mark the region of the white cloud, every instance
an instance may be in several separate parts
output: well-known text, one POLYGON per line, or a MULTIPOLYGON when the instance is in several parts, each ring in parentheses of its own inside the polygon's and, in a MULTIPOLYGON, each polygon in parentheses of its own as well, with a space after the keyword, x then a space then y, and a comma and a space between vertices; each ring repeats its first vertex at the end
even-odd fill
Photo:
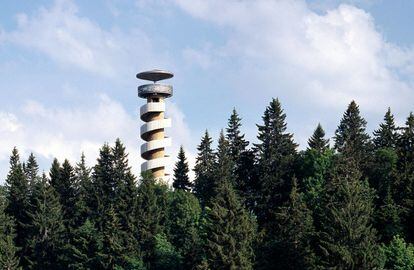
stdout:
MULTIPOLYGON (((347 103, 354 99, 367 111, 375 113, 383 113, 388 106, 406 112, 411 109, 414 96, 413 78, 414 48, 402 48, 386 40, 376 28, 374 20, 371 15, 363 10, 350 5, 341 5, 322 14, 316 13, 303 1, 228 1, 176 0, 177 5, 194 17, 211 22, 227 32, 225 46, 218 45, 210 50, 211 61, 220 62, 224 57, 240 64, 232 67, 227 77, 238 80, 238 94, 250 95, 251 85, 263 90, 254 94, 259 100, 270 94, 289 98, 302 106, 319 107, 326 109, 344 110, 347 103), (272 86, 277 86, 281 91, 276 93, 272 86)), ((205 50, 198 52, 191 51, 194 57, 205 54, 205 50)))
POLYGON ((113 78, 121 75, 135 72, 137 59, 141 67, 156 63, 166 63, 156 55, 152 50, 154 46, 146 33, 138 29, 134 29, 126 33, 116 27, 108 31, 102 28, 95 22, 79 14, 77 6, 70 0, 56 0, 52 7, 40 9, 32 15, 22 13, 17 15, 17 30, 9 32, 1 32, 1 40, 27 48, 36 50, 41 52, 62 65, 70 66, 101 75, 113 78))

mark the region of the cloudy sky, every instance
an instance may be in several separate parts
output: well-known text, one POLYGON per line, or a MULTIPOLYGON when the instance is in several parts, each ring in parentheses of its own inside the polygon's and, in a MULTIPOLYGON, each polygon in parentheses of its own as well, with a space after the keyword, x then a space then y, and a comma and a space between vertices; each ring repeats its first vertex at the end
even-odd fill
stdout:
POLYGON ((126 144, 134 171, 139 173, 139 125, 138 108, 144 102, 137 97, 136 88, 140 82, 134 77, 137 72, 154 68, 163 68, 174 72, 175 76, 170 82, 176 91, 168 104, 169 115, 173 120, 173 127, 168 132, 173 137, 174 145, 169 151, 174 157, 180 144, 184 145, 191 159, 196 154, 196 146, 206 127, 215 139, 225 125, 232 108, 236 107, 243 119, 243 129, 250 141, 255 141, 256 123, 260 123, 263 110, 272 97, 279 97, 287 114, 288 128, 302 148, 319 121, 331 137, 348 103, 353 99, 357 101, 364 116, 369 122, 368 128, 370 132, 377 127, 387 107, 391 107, 400 124, 414 107, 414 1, 394 0, 329 1, 325 0, 302 1, 178 0, 120 0, 82 1, 78 0, 34 1, 2 0, 0 6, 0 183, 5 178, 8 168, 8 159, 13 146, 17 146, 25 159, 31 151, 37 156, 43 170, 48 170, 51 160, 55 157, 76 162, 83 150, 92 165, 97 156, 99 147, 105 142, 112 143, 118 136, 126 144))

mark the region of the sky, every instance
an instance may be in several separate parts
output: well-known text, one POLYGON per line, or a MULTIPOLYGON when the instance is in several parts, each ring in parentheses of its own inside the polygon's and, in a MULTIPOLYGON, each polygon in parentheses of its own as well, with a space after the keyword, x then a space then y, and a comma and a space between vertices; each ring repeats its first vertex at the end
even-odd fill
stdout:
POLYGON ((83 151, 90 165, 94 164, 103 143, 113 144, 116 138, 120 138, 126 146, 133 171, 138 175, 140 168, 139 107, 145 102, 137 97, 137 86, 142 83, 135 78, 136 73, 155 68, 165 69, 174 73, 175 77, 167 82, 174 86, 174 96, 168 100, 167 112, 174 126, 166 131, 174 143, 167 151, 174 159, 180 145, 184 146, 191 166, 196 155, 196 148, 205 130, 216 140, 221 129, 226 127, 230 113, 234 107, 243 119, 242 130, 249 141, 256 142, 257 128, 264 110, 272 98, 279 98, 287 115, 288 131, 294 133, 294 138, 303 150, 308 139, 319 121, 331 138, 346 107, 353 99, 359 104, 362 115, 367 119, 370 133, 378 127, 387 108, 391 107, 398 124, 403 124, 410 111, 414 109, 414 1, 358 0, 349 1, 323 0, 304 1, 226 0, 89 0, 23 1, 3 0, 0 5, 0 183, 6 178, 10 153, 14 145, 18 148, 24 161, 32 151, 36 155, 43 171, 48 171, 53 158, 68 159, 75 165, 83 151))

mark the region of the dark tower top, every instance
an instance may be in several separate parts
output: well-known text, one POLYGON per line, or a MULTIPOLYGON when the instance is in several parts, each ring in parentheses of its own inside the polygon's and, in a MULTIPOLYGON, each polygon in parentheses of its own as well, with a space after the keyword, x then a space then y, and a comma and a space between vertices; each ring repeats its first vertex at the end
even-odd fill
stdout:
POLYGON ((147 71, 139 73, 135 76, 139 79, 153 81, 155 84, 148 84, 142 85, 138 87, 138 96, 142 98, 147 98, 153 96, 161 96, 166 98, 171 97, 173 93, 173 89, 171 85, 161 84, 155 83, 158 81, 168 79, 174 77, 173 73, 167 71, 161 70, 150 70, 152 71, 147 71))
POLYGON ((154 83, 158 81, 172 78, 174 76, 173 73, 164 70, 160 70, 154 69, 154 70, 142 72, 137 74, 136 77, 139 79, 151 81, 155 82, 154 83))

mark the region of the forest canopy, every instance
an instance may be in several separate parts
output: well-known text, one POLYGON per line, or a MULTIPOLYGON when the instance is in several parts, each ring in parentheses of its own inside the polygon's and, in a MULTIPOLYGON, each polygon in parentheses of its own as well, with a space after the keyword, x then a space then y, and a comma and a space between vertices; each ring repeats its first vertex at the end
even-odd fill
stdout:
POLYGON ((299 151, 292 134, 287 131, 286 115, 278 99, 272 99, 266 108, 258 126, 257 143, 252 144, 246 140, 242 130, 242 120, 236 110, 232 111, 226 128, 221 132, 215 150, 208 130, 203 135, 197 149, 194 182, 189 177, 190 170, 184 149, 180 148, 175 166, 172 186, 153 178, 147 171, 138 177, 131 172, 125 147, 119 139, 112 145, 104 144, 93 167, 89 168, 83 155, 77 164, 72 164, 67 160, 54 160, 48 173, 40 173, 36 157, 32 154, 26 159, 22 159, 17 148, 13 149, 10 158, 10 169, 4 185, 0 187, 0 269, 126 269, 316 269, 414 269, 414 113, 409 114, 404 125, 397 127, 391 109, 387 109, 383 121, 371 136, 366 130, 366 122, 354 100, 350 103, 339 122, 333 138, 327 138, 322 125, 317 124, 305 150, 299 151))

